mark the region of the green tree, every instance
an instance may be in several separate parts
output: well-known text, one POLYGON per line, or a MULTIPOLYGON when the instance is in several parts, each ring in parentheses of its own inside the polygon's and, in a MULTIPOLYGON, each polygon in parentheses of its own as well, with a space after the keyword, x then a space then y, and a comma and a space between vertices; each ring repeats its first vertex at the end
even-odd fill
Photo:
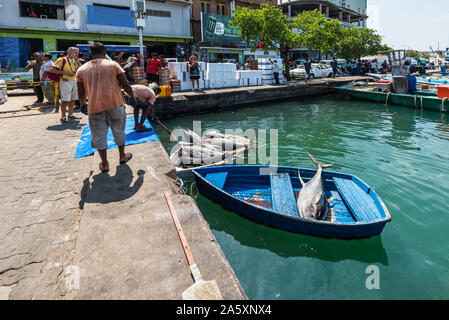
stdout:
MULTIPOLYGON (((244 7, 237 7, 234 11, 234 17, 229 23, 238 27, 239 31, 239 36, 244 39, 247 45, 254 51, 262 44, 262 49, 267 50, 279 50, 287 67, 289 64, 289 52, 292 47, 298 45, 299 41, 298 35, 293 32, 287 16, 283 14, 281 9, 263 3, 259 9, 254 10, 244 7)), ((289 81, 289 76, 287 72, 287 78, 289 81)))
POLYGON ((356 58, 360 58, 366 55, 374 55, 381 51, 385 51, 389 49, 388 47, 382 44, 382 37, 375 31, 371 29, 367 28, 343 28, 340 39, 337 45, 338 51, 338 55, 342 58, 347 59, 356 58))
POLYGON ((429 59, 430 57, 430 55, 422 53, 418 51, 414 50, 407 50, 405 53, 406 57, 417 58, 422 58, 429 59))
POLYGON ((342 31, 341 23, 336 19, 328 19, 326 15, 322 14, 317 10, 312 11, 304 11, 295 18, 293 19, 292 24, 299 35, 299 41, 301 46, 318 52, 321 54, 326 54, 333 55, 339 50, 337 45, 341 37, 342 31))

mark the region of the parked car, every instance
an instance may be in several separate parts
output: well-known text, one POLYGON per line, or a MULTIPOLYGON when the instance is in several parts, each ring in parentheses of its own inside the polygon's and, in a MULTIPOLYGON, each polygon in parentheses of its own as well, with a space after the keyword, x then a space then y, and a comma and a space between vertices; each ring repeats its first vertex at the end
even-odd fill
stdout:
MULTIPOLYGON (((313 63, 311 67, 311 70, 310 79, 331 77, 333 76, 333 72, 332 68, 331 68, 325 64, 317 63, 313 63)), ((304 79, 308 76, 303 65, 301 67, 294 69, 290 71, 292 78, 297 79, 304 79)))
POLYGON ((306 62, 305 58, 298 58, 300 59, 295 59, 297 60, 293 61, 297 67, 299 67, 304 64, 305 60, 306 62))

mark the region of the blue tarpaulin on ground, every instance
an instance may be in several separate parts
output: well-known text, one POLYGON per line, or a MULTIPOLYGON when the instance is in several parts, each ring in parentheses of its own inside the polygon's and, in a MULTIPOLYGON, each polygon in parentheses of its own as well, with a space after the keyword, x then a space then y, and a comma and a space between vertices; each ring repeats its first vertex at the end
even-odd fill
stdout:
POLYGON ((107 7, 92 5, 87 6, 88 9, 87 24, 106 25, 113 26, 117 26, 131 28, 135 27, 134 15, 133 11, 124 9, 120 9, 107 7))
MULTIPOLYGON (((137 132, 133 129, 135 124, 133 115, 127 118, 125 131, 126 137, 126 145, 131 145, 145 143, 147 142, 160 141, 157 135, 154 130, 146 132, 137 132)), ((91 148, 91 133, 89 125, 85 125, 83 132, 76 150, 75 158, 80 158, 92 155, 97 149, 91 148)), ((110 128, 107 137, 108 149, 118 148, 118 146, 114 143, 114 139, 110 128)), ((145 126, 152 128, 152 127, 148 120, 145 121, 145 126)))

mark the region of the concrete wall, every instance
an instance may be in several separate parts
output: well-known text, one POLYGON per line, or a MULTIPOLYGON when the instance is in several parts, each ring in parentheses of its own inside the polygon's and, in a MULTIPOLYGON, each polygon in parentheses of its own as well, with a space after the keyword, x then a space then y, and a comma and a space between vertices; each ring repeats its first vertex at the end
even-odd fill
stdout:
POLYGON ((367 0, 344 0, 346 1, 340 0, 330 0, 330 2, 332 2, 339 6, 345 3, 346 7, 354 11, 358 12, 362 14, 366 14, 367 4, 367 0))
MULTIPOLYGON (((81 32, 95 33, 100 32, 116 34, 130 34, 134 35, 138 33, 135 28, 130 28, 93 24, 86 24, 88 11, 87 5, 98 4, 104 4, 131 7, 132 3, 131 0, 66 0, 66 18, 69 22, 62 20, 20 17, 19 0, 11 0, 7 1, 3 1, 3 5, 0 9, 0 27, 7 28, 33 28, 54 29, 63 31, 67 30, 81 32)), ((190 37, 190 2, 175 1, 159 2, 147 1, 147 8, 155 10, 170 11, 172 17, 147 17, 147 25, 144 31, 144 35, 148 36, 157 35, 190 37)))
POLYGON ((346 77, 331 79, 326 78, 313 80, 313 83, 295 82, 285 83, 281 85, 268 85, 247 87, 216 89, 211 89, 206 91, 207 94, 199 92, 184 92, 176 93, 169 97, 158 98, 155 105, 156 115, 162 119, 183 115, 203 113, 232 108, 245 107, 256 107, 263 103, 317 95, 321 95, 335 92, 335 87, 340 86, 355 81, 364 81, 368 77, 346 77))
POLYGON ((45 28, 62 30, 66 29, 64 20, 45 19, 41 19, 24 17, 20 17, 20 9, 18 0, 10 0, 6 1, 2 1, 2 5, 0 8, 0 27, 17 28, 45 28))

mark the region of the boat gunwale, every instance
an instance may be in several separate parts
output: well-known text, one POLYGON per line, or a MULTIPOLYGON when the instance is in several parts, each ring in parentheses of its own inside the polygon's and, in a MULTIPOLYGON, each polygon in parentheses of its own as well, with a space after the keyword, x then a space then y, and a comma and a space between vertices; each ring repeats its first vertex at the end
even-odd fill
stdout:
MULTIPOLYGON (((338 90, 345 91, 357 92, 361 92, 371 94, 379 94, 385 96, 389 93, 375 91, 359 90, 358 90, 354 88, 349 88, 355 84, 346 84, 335 88, 338 90)), ((390 92, 390 95, 392 95, 400 97, 413 97, 415 96, 422 97, 424 101, 426 99, 436 101, 440 103, 441 103, 442 99, 434 96, 415 94, 416 95, 410 94, 401 94, 390 92)))
MULTIPOLYGON (((361 179, 354 175, 353 175, 331 171, 326 171, 326 173, 350 176, 357 179, 367 187, 375 194, 386 216, 384 219, 375 220, 367 222, 360 222, 356 221, 352 223, 333 222, 321 220, 316 220, 299 217, 294 217, 279 213, 271 209, 265 208, 242 200, 234 196, 222 189, 218 188, 212 184, 204 177, 196 171, 197 169, 201 170, 201 168, 197 168, 192 171, 194 175, 198 177, 213 188, 236 200, 255 209, 265 211, 271 214, 274 214, 297 222, 297 221, 322 225, 330 225, 340 227, 354 227, 386 223, 391 221, 391 216, 383 201, 377 193, 361 179)), ((277 168, 299 170, 297 169, 317 171, 313 169, 289 167, 282 166, 274 167, 259 165, 249 165, 243 166, 239 165, 231 166, 216 166, 203 169, 218 168, 242 167, 263 168, 277 168)), ((372 200, 376 202, 376 199, 372 200)), ((347 208, 346 203, 345 206, 347 208)))

